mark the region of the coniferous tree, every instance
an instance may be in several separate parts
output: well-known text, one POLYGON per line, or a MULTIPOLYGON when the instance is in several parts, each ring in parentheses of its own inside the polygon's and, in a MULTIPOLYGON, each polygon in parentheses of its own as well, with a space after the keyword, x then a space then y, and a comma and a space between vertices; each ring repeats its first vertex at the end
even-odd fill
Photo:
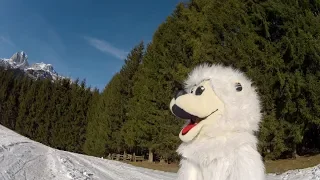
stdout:
POLYGON ((60 80, 57 81, 51 84, 51 92, 52 92, 49 97, 50 99, 48 102, 48 107, 44 114, 45 121, 49 121, 48 128, 48 137, 47 141, 50 146, 56 148, 57 148, 57 145, 55 144, 54 137, 55 130, 54 129, 55 125, 59 120, 59 116, 57 112, 57 110, 59 99, 60 94, 58 93, 58 89, 60 84, 60 80))
POLYGON ((7 82, 4 82, 3 90, 2 101, 2 106, 0 106, 2 109, 1 117, 2 121, 2 124, 11 129, 15 129, 15 124, 18 113, 17 111, 18 109, 19 101, 18 103, 20 85, 20 81, 16 78, 14 76, 13 72, 9 72, 6 77, 7 82))
POLYGON ((55 105, 55 110, 53 115, 56 119, 56 121, 52 122, 51 129, 50 128, 51 134, 50 143, 54 145, 57 148, 63 150, 67 150, 67 148, 73 140, 69 137, 69 132, 71 128, 70 123, 72 121, 71 117, 68 113, 69 108, 71 99, 70 92, 70 81, 66 79, 63 79, 56 82, 57 84, 56 91, 57 97, 55 105))
POLYGON ((5 112, 3 113, 4 117, 4 120, 8 123, 4 123, 7 127, 13 130, 15 129, 16 121, 16 120, 18 116, 19 98, 19 94, 21 83, 22 82, 14 78, 13 86, 11 90, 10 88, 10 92, 7 100, 5 104, 4 102, 5 112))
POLYGON ((100 153, 95 153, 95 144, 97 136, 95 128, 98 126, 97 121, 96 121, 99 115, 99 111, 97 111, 102 109, 98 109, 99 102, 101 98, 100 95, 99 90, 96 88, 95 87, 88 109, 87 116, 88 122, 86 128, 85 141, 83 147, 83 152, 90 155, 96 155, 100 153))
POLYGON ((117 145, 120 149, 121 150, 126 150, 129 148, 133 148, 131 145, 131 147, 127 144, 125 139, 128 138, 127 134, 124 132, 127 131, 123 128, 127 127, 123 125, 128 121, 128 113, 129 99, 133 97, 132 86, 133 88, 134 81, 134 77, 138 69, 142 62, 144 50, 144 46, 143 42, 140 42, 139 44, 134 47, 128 56, 123 66, 120 71, 120 76, 121 80, 120 89, 121 102, 122 103, 118 104, 120 109, 122 110, 121 113, 121 123, 120 121, 117 129, 115 134, 114 132, 114 139, 116 139, 117 145))
POLYGON ((86 89, 86 83, 84 79, 78 86, 77 82, 72 84, 71 95, 71 106, 69 106, 69 112, 71 117, 71 121, 70 123, 72 128, 69 132, 70 139, 72 139, 72 142, 70 142, 68 150, 75 152, 82 152, 82 147, 84 143, 85 139, 86 130, 87 122, 87 115, 89 99, 91 98, 90 94, 90 90, 86 89))
POLYGON ((78 106, 79 117, 80 121, 78 121, 77 126, 79 126, 80 127, 78 131, 78 146, 79 152, 83 153, 83 147, 86 140, 86 132, 88 124, 88 114, 90 106, 92 102, 93 97, 95 94, 93 93, 99 93, 99 92, 96 88, 92 93, 91 88, 91 87, 86 88, 86 84, 85 81, 82 81, 81 83, 81 87, 82 91, 78 91, 78 96, 82 97, 81 101, 80 106, 78 106))
POLYGON ((21 97, 18 116, 17 121, 17 123, 18 133, 20 129, 20 133, 32 139, 34 136, 35 129, 38 125, 36 121, 35 122, 35 117, 37 108, 34 104, 37 90, 40 84, 36 81, 30 81, 31 83, 23 97, 21 97))
POLYGON ((104 141, 106 150, 104 153, 100 152, 100 155, 106 155, 106 152, 115 152, 126 151, 128 145, 124 142, 125 135, 123 132, 123 125, 127 120, 127 109, 128 99, 132 97, 132 93, 133 77, 138 68, 141 63, 142 58, 143 54, 143 44, 142 42, 133 49, 125 61, 124 65, 118 74, 116 74, 106 87, 102 94, 98 103, 100 105, 93 105, 97 108, 95 111, 100 113, 90 113, 91 115, 89 121, 87 133, 88 135, 84 149, 87 152, 91 151, 89 148, 95 146, 94 143, 103 143, 102 141, 94 142, 91 137, 96 137, 95 139, 99 138, 99 135, 105 136, 100 138, 104 138, 108 139, 104 141), (102 133, 98 131, 93 131, 92 128, 96 129, 99 122, 96 121, 104 121, 102 122, 108 124, 108 130, 101 130, 107 133, 102 133), (100 114, 101 115, 92 115, 95 114, 100 114))
POLYGON ((11 93, 10 91, 13 87, 13 75, 12 71, 5 71, 3 74, 3 78, 1 84, 2 82, 0 89, 0 114, 0 121, 2 125, 8 126, 9 125, 8 118, 6 114, 7 112, 8 104, 7 102, 9 98, 11 93))
POLYGON ((17 115, 18 115, 16 120, 15 131, 23 135, 27 135, 25 133, 24 119, 25 116, 26 118, 27 113, 27 106, 26 102, 27 94, 31 86, 32 82, 33 81, 29 78, 25 76, 22 80, 21 87, 19 93, 18 102, 18 108, 17 115))
MULTIPOLYGON (((136 143, 141 148, 148 149, 149 161, 153 161, 153 153, 163 147, 169 147, 166 143, 177 145, 178 138, 175 134, 172 130, 176 130, 176 135, 177 135, 179 131, 176 127, 181 123, 175 121, 168 108, 168 103, 171 98, 172 82, 168 77, 168 73, 166 65, 166 60, 159 57, 152 43, 148 48, 146 54, 143 59, 143 63, 136 76, 136 80, 133 89, 133 93, 134 97, 130 99, 129 104, 130 108, 128 114, 130 123, 127 126, 128 130, 126 131, 130 137, 131 143, 136 143), (170 141, 166 140, 170 139, 170 141)), ((170 149, 163 148, 164 151, 170 151, 170 149)), ((166 156, 161 158, 167 158, 166 156)))
POLYGON ((34 135, 33 139, 39 142, 46 144, 48 144, 49 135, 49 131, 50 119, 46 118, 45 114, 49 107, 50 96, 52 93, 52 85, 50 80, 46 79, 47 80, 36 81, 40 83, 40 85, 35 96, 35 100, 33 104, 36 109, 36 113, 34 117, 34 118, 36 122, 36 126, 34 135))
POLYGON ((114 138, 113 140, 112 137, 113 130, 119 125, 116 123, 120 122, 119 115, 122 109, 117 108, 117 104, 121 101, 121 97, 119 95, 120 83, 120 77, 119 73, 113 76, 113 77, 105 88, 100 96, 100 98, 96 105, 93 105, 95 108, 94 112, 89 113, 91 114, 89 121, 88 119, 88 124, 86 140, 85 144, 84 149, 88 154, 101 157, 102 156, 106 156, 110 153, 116 149, 114 138))

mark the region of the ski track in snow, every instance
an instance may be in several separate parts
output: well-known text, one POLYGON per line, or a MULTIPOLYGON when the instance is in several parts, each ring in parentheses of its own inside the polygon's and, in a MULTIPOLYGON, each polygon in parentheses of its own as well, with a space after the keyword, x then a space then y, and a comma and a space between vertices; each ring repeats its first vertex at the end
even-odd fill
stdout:
MULTIPOLYGON (((0 180, 83 180, 95 180, 99 179, 104 180, 174 180, 176 177, 176 173, 165 172, 138 167, 120 162, 70 152, 54 149, 37 142, 33 141, 14 132, 0 125, 0 180)), ((317 166, 304 169, 288 171, 280 175, 272 174, 268 174, 266 180, 320 180, 320 164, 317 166)))

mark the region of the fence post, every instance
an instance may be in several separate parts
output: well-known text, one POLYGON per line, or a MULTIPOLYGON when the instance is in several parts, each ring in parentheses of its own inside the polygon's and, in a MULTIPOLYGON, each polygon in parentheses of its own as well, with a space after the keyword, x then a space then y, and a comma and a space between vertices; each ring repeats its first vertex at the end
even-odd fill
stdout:
POLYGON ((134 151, 132 158, 135 163, 136 161, 136 156, 134 151))

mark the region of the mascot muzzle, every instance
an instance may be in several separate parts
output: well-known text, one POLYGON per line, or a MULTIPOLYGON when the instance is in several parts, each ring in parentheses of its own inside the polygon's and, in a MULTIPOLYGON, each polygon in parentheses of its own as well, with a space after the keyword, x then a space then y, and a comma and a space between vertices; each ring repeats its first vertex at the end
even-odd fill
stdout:
POLYGON ((224 104, 222 102, 215 93, 212 88, 211 83, 208 79, 195 86, 188 92, 184 90, 179 90, 171 101, 170 104, 170 110, 176 117, 187 120, 190 120, 190 123, 182 129, 179 136, 184 141, 189 141, 191 140, 200 133, 203 126, 214 123, 215 116, 218 112, 222 112, 224 108, 224 104))

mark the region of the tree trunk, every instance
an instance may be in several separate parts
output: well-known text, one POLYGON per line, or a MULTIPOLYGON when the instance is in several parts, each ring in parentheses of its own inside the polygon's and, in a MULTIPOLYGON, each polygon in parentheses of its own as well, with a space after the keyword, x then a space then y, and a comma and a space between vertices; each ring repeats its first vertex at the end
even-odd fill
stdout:
POLYGON ((296 146, 292 154, 292 155, 294 159, 299 158, 299 155, 297 153, 296 146))
POLYGON ((163 158, 161 158, 160 161, 160 163, 165 164, 166 162, 167 161, 163 158))
POLYGON ((151 148, 149 148, 149 155, 148 162, 153 162, 153 152, 151 148))
POLYGON ((298 147, 295 143, 293 148, 294 150, 292 153, 292 157, 295 159, 299 157, 299 155, 297 153, 297 147, 298 147))
POLYGON ((126 151, 124 151, 123 158, 124 161, 127 160, 127 155, 126 151))
POLYGON ((133 161, 134 162, 136 162, 135 152, 133 152, 133 157, 132 155, 133 161))

